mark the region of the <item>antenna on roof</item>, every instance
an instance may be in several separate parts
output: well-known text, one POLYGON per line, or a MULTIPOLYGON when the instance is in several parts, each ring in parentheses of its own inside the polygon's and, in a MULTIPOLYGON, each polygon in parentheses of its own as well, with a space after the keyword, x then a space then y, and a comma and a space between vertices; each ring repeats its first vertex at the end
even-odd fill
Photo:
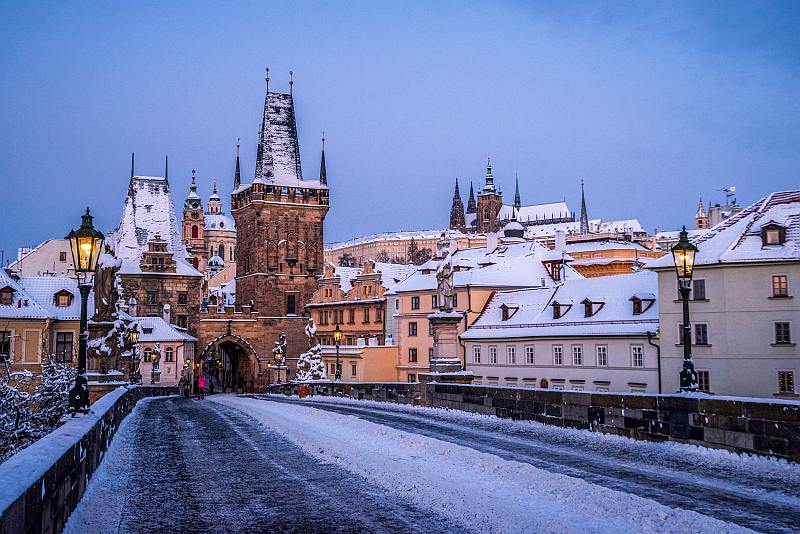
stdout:
POLYGON ((736 186, 731 186, 718 190, 725 193, 726 206, 736 206, 737 202, 735 196, 736 190, 736 186))
POLYGON ((269 91, 269 87, 268 89, 270 79, 269 72, 269 67, 266 67, 265 70, 266 74, 265 75, 265 80, 266 90, 267 94, 269 91))
POLYGON ((289 82, 290 96, 292 95, 293 79, 293 72, 291 69, 289 72, 290 78, 289 82))

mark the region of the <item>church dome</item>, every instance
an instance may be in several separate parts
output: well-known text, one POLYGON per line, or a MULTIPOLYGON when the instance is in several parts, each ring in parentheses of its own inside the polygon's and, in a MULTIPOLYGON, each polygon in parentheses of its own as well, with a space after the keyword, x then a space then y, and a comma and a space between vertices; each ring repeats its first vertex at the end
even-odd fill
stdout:
POLYGON ((224 268, 225 266, 224 260, 218 255, 214 255, 209 259, 208 264, 208 268, 213 271, 218 271, 224 268))
POLYGON ((522 224, 515 220, 511 220, 509 223, 504 226, 504 236, 510 238, 520 238, 524 237, 524 228, 522 224))

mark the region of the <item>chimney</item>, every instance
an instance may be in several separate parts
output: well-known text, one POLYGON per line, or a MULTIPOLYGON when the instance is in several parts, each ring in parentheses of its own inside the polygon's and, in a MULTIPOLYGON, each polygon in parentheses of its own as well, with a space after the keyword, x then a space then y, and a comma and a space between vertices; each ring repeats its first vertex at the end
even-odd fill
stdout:
POLYGON ((137 317, 137 300, 133 297, 131 297, 128 301, 128 306, 129 308, 128 312, 131 316, 136 317, 137 317))
POLYGON ((165 303, 163 307, 163 318, 166 322, 171 324, 171 308, 169 303, 165 303))
POLYGON ((558 229, 555 233, 555 250, 563 251, 566 247, 566 234, 564 230, 558 229))
POLYGON ((491 232, 486 234, 486 244, 487 252, 490 253, 494 251, 498 244, 498 237, 497 233, 491 232))

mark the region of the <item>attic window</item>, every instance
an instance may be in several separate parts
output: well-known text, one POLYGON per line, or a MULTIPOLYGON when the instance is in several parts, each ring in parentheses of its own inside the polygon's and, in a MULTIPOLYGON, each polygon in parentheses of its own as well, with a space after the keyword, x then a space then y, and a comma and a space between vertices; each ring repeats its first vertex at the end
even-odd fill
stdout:
POLYGON ((507 304, 505 303, 500 306, 502 316, 502 320, 504 321, 508 320, 516 314, 519 308, 519 305, 514 303, 509 303, 507 304))
POLYGON ((142 331, 144 334, 152 334, 153 332, 153 328, 151 327, 144 327, 143 326, 142 331))
POLYGON ((761 233, 763 246, 778 245, 784 244, 785 240, 785 227, 777 223, 771 222, 762 226, 761 233))
POLYGON ((653 305, 656 299, 655 295, 651 293, 643 293, 641 294, 637 294, 633 296, 629 299, 633 304, 633 314, 638 315, 642 314, 650 309, 653 305))
POLYGON ((591 317, 598 313, 602 308, 605 304, 605 298, 586 298, 581 302, 584 306, 584 317, 591 317))
POLYGON ((73 296, 69 291, 65 290, 61 290, 54 295, 55 304, 59 307, 68 307, 71 305, 73 296))
POLYGON ((563 317, 569 311, 573 304, 572 301, 564 301, 562 302, 554 301, 552 305, 553 309, 553 319, 557 319, 563 317))
POLYGON ((13 300, 14 290, 9 286, 0 289, 0 305, 13 305, 13 300))

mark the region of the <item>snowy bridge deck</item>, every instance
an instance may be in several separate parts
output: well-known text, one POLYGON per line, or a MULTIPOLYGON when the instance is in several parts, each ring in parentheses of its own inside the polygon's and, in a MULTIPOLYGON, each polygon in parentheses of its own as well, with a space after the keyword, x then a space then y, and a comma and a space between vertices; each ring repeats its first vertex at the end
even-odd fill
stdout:
POLYGON ((754 530, 768 532, 796 532, 800 515, 800 466, 783 461, 748 457, 681 444, 639 442, 614 436, 442 410, 336 398, 216 395, 204 401, 165 397, 141 401, 120 428, 106 456, 67 526, 67 532, 145 532, 388 531, 731 532, 754 530))

